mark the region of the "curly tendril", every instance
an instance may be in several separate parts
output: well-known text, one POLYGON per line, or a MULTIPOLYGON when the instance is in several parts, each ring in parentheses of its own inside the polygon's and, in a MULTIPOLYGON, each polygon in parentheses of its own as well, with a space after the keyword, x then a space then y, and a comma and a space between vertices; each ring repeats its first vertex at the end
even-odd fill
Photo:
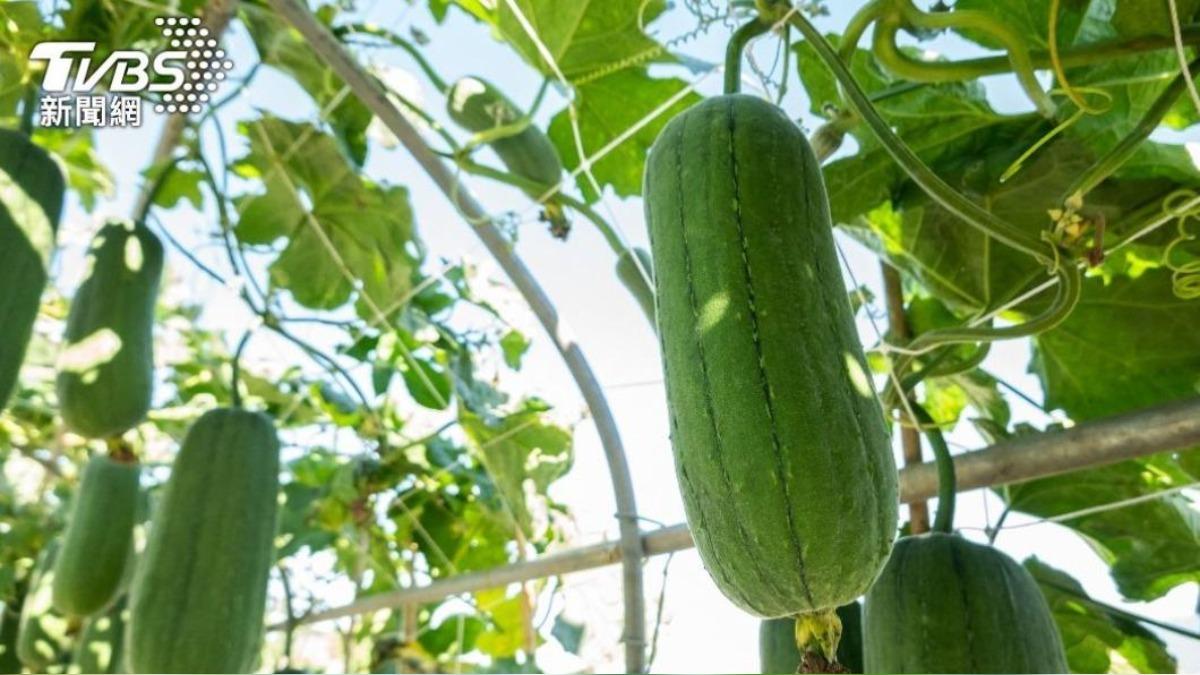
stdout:
POLYGON ((1173 193, 1164 200, 1163 213, 1176 219, 1178 236, 1167 246, 1163 254, 1163 265, 1172 271, 1172 286, 1174 295, 1183 300, 1200 299, 1200 256, 1182 263, 1174 262, 1175 252, 1188 242, 1200 240, 1200 235, 1194 234, 1188 229, 1189 223, 1200 223, 1200 206, 1197 206, 1197 195, 1193 190, 1183 189, 1173 193))

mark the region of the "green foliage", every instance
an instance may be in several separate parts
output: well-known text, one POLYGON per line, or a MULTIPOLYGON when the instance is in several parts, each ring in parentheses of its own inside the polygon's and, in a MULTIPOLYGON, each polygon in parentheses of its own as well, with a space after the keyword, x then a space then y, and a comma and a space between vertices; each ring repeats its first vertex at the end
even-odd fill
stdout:
POLYGON ((272 283, 288 291, 299 304, 315 309, 333 310, 356 298, 360 315, 373 322, 393 311, 393 303, 413 289, 417 261, 406 253, 414 235, 413 218, 406 188, 375 183, 362 177, 331 136, 308 124, 293 123, 268 116, 242 125, 241 131, 248 141, 251 152, 236 165, 241 176, 261 183, 263 192, 236 199, 240 216, 235 230, 239 240, 248 245, 271 245, 283 240, 287 242, 270 267, 272 283), (313 200, 307 204, 302 194, 313 200))
POLYGON ((1068 574, 1042 563, 1036 558, 1030 558, 1023 563, 1038 582, 1054 616, 1062 637, 1071 673, 1110 673, 1117 656, 1135 668, 1137 672, 1156 673, 1176 672, 1177 663, 1167 651, 1162 639, 1127 615, 1107 609, 1091 601, 1081 585, 1068 574))
POLYGON ((867 673, 1066 673, 1063 645, 1047 605, 1031 574, 1000 551, 951 534, 933 533, 900 539, 880 577, 867 595, 864 610, 864 663, 867 673))
MULTIPOLYGON (((644 68, 628 68, 601 76, 577 85, 575 105, 577 122, 573 123, 571 113, 565 109, 551 120, 548 132, 568 170, 574 172, 583 165, 579 147, 589 159, 606 147, 610 151, 592 164, 591 173, 602 187, 609 186, 617 196, 626 197, 642 195, 644 160, 652 145, 670 119, 702 99, 693 92, 684 93, 686 82, 675 78, 652 78, 644 68), (613 139, 613 129, 631 130, 636 124, 640 126, 631 137, 615 147, 608 148, 613 139), (641 123, 656 109, 671 102, 666 112, 641 123), (575 127, 578 123, 578 145, 575 127)), ((600 198, 586 174, 580 174, 576 179, 579 189, 590 203, 600 198)))
POLYGON ((145 225, 111 221, 102 227, 93 241, 87 260, 85 277, 73 299, 64 337, 65 346, 58 360, 57 392, 62 416, 69 429, 85 437, 108 438, 119 436, 139 423, 150 409, 154 383, 153 331, 156 305, 164 262, 162 243, 145 225))
POLYGON ((133 531, 137 516, 140 468, 136 462, 117 461, 98 454, 87 461, 72 507, 71 514, 54 567, 53 602, 55 609, 71 617, 88 617, 107 607, 120 592, 134 557, 133 531))
POLYGON ((153 524, 132 588, 128 662, 135 672, 252 672, 257 668, 260 655, 268 576, 274 560, 279 466, 279 444, 272 420, 260 414, 231 409, 219 409, 206 413, 192 426, 174 462, 171 478, 153 517, 153 524))
POLYGON ((698 549, 719 588, 739 606, 761 617, 779 617, 836 608, 863 594, 886 560, 896 528, 897 481, 887 432, 867 372, 837 262, 819 168, 802 133, 781 111, 760 99, 739 95, 709 99, 674 119, 656 142, 647 163, 646 210, 656 272, 658 321, 663 346, 673 445, 681 490, 698 549), (853 513, 853 527, 842 520, 853 513))
POLYGON ((565 5, 554 0, 516 0, 515 8, 505 3, 488 3, 475 0, 453 0, 460 6, 493 26, 500 35, 531 67, 548 77, 562 76, 573 81, 631 59, 640 60, 663 59, 667 56, 660 46, 643 32, 643 26, 654 20, 666 7, 664 0, 582 0, 565 5), (534 35, 529 34, 524 25, 525 21, 536 27, 534 35))
MULTIPOLYGON (((357 97, 343 94, 344 83, 321 61, 314 59, 311 48, 299 33, 266 7, 243 2, 239 7, 240 15, 253 40, 259 54, 260 62, 290 77, 306 92, 323 111, 333 130, 332 135, 353 164, 359 167, 365 162, 368 150, 367 129, 373 115, 357 97)), ((336 12, 334 5, 325 5, 318 15, 331 22, 336 12)))

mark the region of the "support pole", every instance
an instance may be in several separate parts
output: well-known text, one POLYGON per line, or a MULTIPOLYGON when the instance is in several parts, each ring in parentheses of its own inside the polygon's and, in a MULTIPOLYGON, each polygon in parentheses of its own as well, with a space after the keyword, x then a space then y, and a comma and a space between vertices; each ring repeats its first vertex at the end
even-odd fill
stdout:
MULTIPOLYGON (((1009 440, 987 448, 954 456, 959 492, 1036 479, 1110 464, 1139 457, 1200 446, 1200 397, 1083 424, 1069 429, 1009 440)), ((298 620, 296 624, 309 624, 416 603, 434 602, 448 596, 611 565, 622 559, 620 543, 605 542, 547 555, 527 562, 456 576, 425 585, 364 597, 346 605, 312 613, 298 620)), ((931 462, 904 468, 900 473, 901 502, 911 503, 935 497, 937 489, 936 465, 931 462)), ((695 545, 686 524, 676 524, 642 535, 641 547, 647 557, 689 549, 695 545)), ((283 630, 287 624, 271 626, 271 630, 283 630)))
MULTIPOLYGON (((898 344, 906 344, 912 337, 904 305, 902 280, 898 271, 886 262, 882 262, 880 266, 886 295, 888 316, 892 337, 898 344)), ((923 462, 920 433, 915 421, 908 418, 906 414, 900 414, 898 423, 905 467, 919 464, 923 462)), ((930 528, 928 504, 923 500, 908 502, 910 531, 915 534, 927 533, 930 528)), ((900 409, 903 413, 908 409, 901 404, 900 409)), ((898 377, 903 377, 906 373, 898 373, 898 377)), ((908 393, 909 401, 913 400, 908 393)))
POLYGON ((483 207, 458 179, 454 170, 431 150, 420 134, 390 100, 382 86, 311 12, 302 0, 269 0, 271 7, 303 35, 312 51, 341 77, 363 104, 376 115, 399 140, 473 228, 490 253, 524 297, 561 354, 591 413, 606 456, 615 497, 619 527, 625 603, 623 638, 627 673, 642 673, 645 668, 645 611, 642 568, 643 550, 632 480, 617 426, 599 383, 580 347, 544 291, 483 207))

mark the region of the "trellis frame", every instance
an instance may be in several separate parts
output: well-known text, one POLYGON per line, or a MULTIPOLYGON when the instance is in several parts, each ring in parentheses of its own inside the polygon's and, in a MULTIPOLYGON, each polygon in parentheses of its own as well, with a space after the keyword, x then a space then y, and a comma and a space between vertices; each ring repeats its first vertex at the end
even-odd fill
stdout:
MULTIPOLYGON (((307 39, 317 55, 341 76, 354 95, 388 127, 465 218, 528 303, 562 355, 591 412, 606 455, 618 511, 620 540, 572 549, 491 570, 463 574, 424 585, 358 599, 353 602, 297 618, 292 627, 439 600, 454 595, 621 563, 624 569, 625 641, 626 671, 641 672, 645 670, 645 608, 641 565, 644 558, 692 548, 694 543, 685 523, 646 533, 640 531, 631 477, 617 425, 599 384, 587 360, 548 297, 484 209, 446 163, 439 158, 388 97, 381 86, 353 56, 311 13, 303 0, 268 0, 269 4, 307 39)), ((1113 463, 1128 459, 1200 445, 1200 397, 1085 424, 1066 430, 1017 439, 955 457, 959 491, 995 486, 1113 463)), ((901 502, 922 501, 936 495, 937 479, 933 462, 906 467, 901 472, 901 502)), ((169 118, 155 153, 156 163, 171 154, 186 123, 186 114, 169 118)), ((238 0, 211 0, 208 11, 222 28, 236 10, 238 0)), ((142 191, 136 209, 141 209, 149 193, 142 191)), ((270 627, 279 631, 289 627, 288 623, 270 627)))
MULTIPOLYGON (((956 484, 960 492, 1014 483, 1107 465, 1134 458, 1200 446, 1200 397, 1082 424, 1064 430, 1016 438, 955 457, 956 484)), ((434 602, 454 595, 606 566, 621 561, 621 549, 618 543, 606 542, 553 553, 531 561, 455 576, 425 585, 360 598, 350 603, 300 617, 293 625, 310 624, 418 603, 434 602)), ((907 467, 900 471, 901 503, 914 503, 937 496, 937 475, 934 461, 907 467)), ((643 534, 641 541, 645 557, 673 553, 695 546, 686 524, 680 523, 643 534)), ((275 630, 287 629, 287 623, 270 627, 275 630)))

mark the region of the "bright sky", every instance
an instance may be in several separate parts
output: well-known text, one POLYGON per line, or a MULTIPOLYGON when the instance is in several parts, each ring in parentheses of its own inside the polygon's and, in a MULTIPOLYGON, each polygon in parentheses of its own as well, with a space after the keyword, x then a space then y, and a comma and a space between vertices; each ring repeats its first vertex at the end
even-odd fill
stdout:
MULTIPOLYGON (((520 194, 476 178, 469 182, 485 205, 497 213, 512 208, 527 216, 518 249, 575 332, 606 390, 622 433, 646 530, 684 520, 667 435, 667 419, 656 340, 638 309, 614 278, 612 255, 594 231, 580 224, 566 244, 549 238, 520 194)), ((712 585, 693 550, 676 555, 670 565, 655 672, 754 672, 757 668, 757 620, 734 608, 712 585)), ((513 53, 456 11, 445 26, 436 27, 424 10, 385 0, 362 0, 365 18, 395 28, 419 27, 433 38, 427 54, 448 79, 472 73, 500 83, 516 102, 530 102, 540 81, 513 53)), ((583 661, 550 647, 539 653, 539 665, 548 672, 609 671, 621 669, 621 601, 619 567, 567 577, 565 601, 569 617, 587 624, 583 661)), ((480 242, 405 153, 375 146, 366 171, 371 177, 410 186, 421 234, 432 256, 491 264, 480 242)), ((594 428, 586 419, 576 426, 576 468, 554 488, 556 497, 572 506, 578 526, 578 545, 616 537, 614 507, 607 468, 594 428)), ((1098 600, 1121 604, 1106 567, 1081 539, 1062 527, 1046 524, 1027 526, 1032 520, 1015 514, 996 544, 1019 561, 1032 554, 1074 574, 1098 600)), ((522 373, 507 386, 553 401, 564 422, 579 421, 585 408, 562 362, 530 315, 513 317, 535 341, 522 373)), ((117 178, 117 195, 97 208, 101 215, 127 215, 158 136, 161 120, 154 113, 140 131, 107 131, 100 134, 100 153, 117 178)), ((311 102, 287 78, 264 71, 242 99, 221 113, 228 132, 255 107, 297 120, 314 118, 311 102)), ((196 291, 191 297, 210 297, 206 319, 216 325, 241 330, 247 323, 236 298, 197 275, 182 257, 172 251, 171 269, 196 291)), ((984 366, 1039 399, 1037 380, 1025 372, 1029 345, 1018 343, 995 346, 984 366)), ((1196 629, 1197 587, 1180 587, 1156 603, 1129 606, 1132 611, 1196 629)), ((982 490, 961 495, 956 525, 971 539, 1002 510, 1002 502, 982 490)), ((883 297, 876 259, 844 236, 840 240, 853 278, 883 297)), ((629 241, 646 244, 640 201, 610 198, 604 203, 629 241)), ((64 256, 78 255, 98 223, 72 202, 64 228, 64 256)), ((215 222, 214 217, 177 209, 165 219, 177 237, 193 242, 215 222)), ((709 61, 719 61, 728 31, 718 28, 682 48, 688 55, 709 61)), ((645 564, 649 625, 653 628, 666 558, 658 557, 645 564)), ((1165 634, 1184 671, 1200 672, 1200 645, 1165 634)), ((1026 101, 1005 78, 991 78, 996 105, 1003 110, 1025 109, 1026 101)), ((226 40, 238 77, 254 60, 243 31, 226 40)), ((679 7, 652 28, 667 39, 692 28, 690 17, 679 7)), ((277 359, 282 345, 268 338, 256 340, 250 359, 277 359)), ((833 2, 833 16, 819 22, 830 32, 844 26, 852 3, 833 2)), ((373 51, 369 60, 416 72, 400 52, 373 51)), ((1040 411, 1013 399, 1016 419, 1042 425, 1047 421, 1040 411)), ((961 449, 982 447, 983 441, 972 433, 959 433, 949 439, 961 449)), ((794 117, 808 108, 793 81, 787 110, 794 117)), ((433 88, 421 85, 430 111, 443 108, 433 88)), ((761 44, 756 52, 761 63, 770 64, 775 45, 761 44)), ((562 99, 552 97, 542 107, 543 119, 561 108, 562 99)), ((875 329, 867 322, 860 324, 864 345, 876 342, 875 329)), ((718 93, 719 77, 711 77, 699 87, 706 93, 718 93)), ((946 40, 938 46, 953 54, 963 43, 946 40)), ((203 258, 218 262, 216 251, 200 251, 203 258)), ((76 282, 68 276, 62 282, 68 289, 76 282)), ((211 126, 204 136, 212 144, 211 126)))

